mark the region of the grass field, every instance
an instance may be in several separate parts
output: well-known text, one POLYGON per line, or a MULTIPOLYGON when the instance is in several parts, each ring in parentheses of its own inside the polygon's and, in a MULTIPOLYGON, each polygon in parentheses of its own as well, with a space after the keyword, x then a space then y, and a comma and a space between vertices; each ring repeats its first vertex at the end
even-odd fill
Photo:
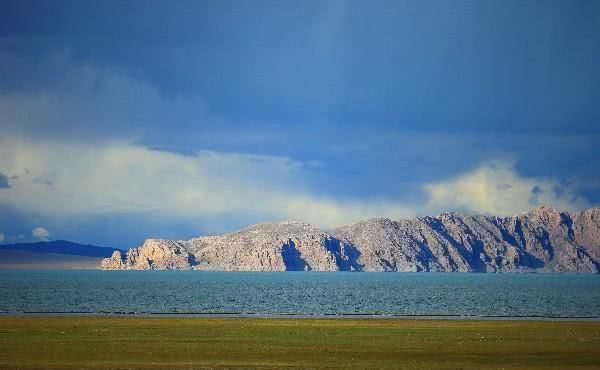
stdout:
POLYGON ((263 369, 308 368, 465 369, 600 369, 600 322, 498 321, 464 321, 341 319, 261 319, 239 318, 159 318, 127 317, 119 318, 70 316, 66 317, 0 317, 0 368, 11 369, 168 369, 259 368, 263 369))

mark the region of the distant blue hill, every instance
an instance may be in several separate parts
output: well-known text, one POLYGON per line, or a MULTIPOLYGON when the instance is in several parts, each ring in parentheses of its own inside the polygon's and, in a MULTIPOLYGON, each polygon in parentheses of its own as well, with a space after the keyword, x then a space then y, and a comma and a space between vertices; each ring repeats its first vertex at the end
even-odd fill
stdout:
POLYGON ((85 245, 63 240, 56 240, 56 241, 25 243, 20 243, 0 245, 0 251, 6 251, 10 250, 15 251, 23 251, 39 253, 49 253, 80 256, 95 257, 110 257, 114 251, 120 249, 89 245, 85 245))

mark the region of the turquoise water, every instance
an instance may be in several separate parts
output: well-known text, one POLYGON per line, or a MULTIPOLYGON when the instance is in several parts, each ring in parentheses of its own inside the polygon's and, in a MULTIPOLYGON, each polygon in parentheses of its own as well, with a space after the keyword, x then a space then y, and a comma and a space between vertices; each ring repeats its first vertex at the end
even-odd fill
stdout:
POLYGON ((410 273, 314 273, 296 272, 276 273, 172 271, 0 271, 0 314, 42 313, 173 314, 256 314, 441 316, 600 318, 600 275, 516 274, 410 273))

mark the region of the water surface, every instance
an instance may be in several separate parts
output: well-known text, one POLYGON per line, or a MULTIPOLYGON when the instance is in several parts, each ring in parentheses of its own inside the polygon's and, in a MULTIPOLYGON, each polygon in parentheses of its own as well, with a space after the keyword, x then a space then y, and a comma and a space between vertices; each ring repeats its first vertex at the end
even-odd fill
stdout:
POLYGON ((361 273, 339 272, 334 273, 298 272, 273 273, 174 271, 57 271, 0 271, 0 314, 46 313, 133 314, 237 314, 352 315, 437 316, 474 317, 505 317, 600 318, 600 275, 515 274, 427 273, 361 273))

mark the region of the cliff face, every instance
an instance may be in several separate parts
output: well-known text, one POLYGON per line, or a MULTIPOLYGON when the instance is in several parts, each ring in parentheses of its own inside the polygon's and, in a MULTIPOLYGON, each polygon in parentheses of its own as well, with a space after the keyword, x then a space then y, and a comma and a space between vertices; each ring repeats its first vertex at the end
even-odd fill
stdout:
POLYGON ((141 247, 129 249, 126 253, 115 251, 111 257, 104 259, 101 263, 101 268, 111 270, 125 269, 142 270, 158 269, 163 270, 169 269, 173 270, 186 269, 190 269, 194 262, 194 256, 189 253, 182 242, 167 240, 147 239, 141 247))
POLYGON ((334 271, 338 270, 334 254, 328 248, 331 238, 327 233, 305 223, 297 222, 278 222, 274 223, 256 225, 241 230, 237 232, 216 237, 201 237, 189 241, 189 248, 199 260, 214 269, 225 270, 271 271, 306 271, 310 270, 325 271, 334 271))
POLYGON ((418 217, 394 221, 387 219, 370 219, 326 232, 302 222, 283 222, 255 225, 230 234, 195 238, 188 241, 148 240, 140 247, 130 249, 125 255, 118 251, 101 263, 103 269, 203 269, 233 271, 394 271, 526 272, 530 271, 600 273, 600 207, 573 213, 562 213, 552 207, 541 207, 525 213, 510 217, 470 216, 448 213, 435 217, 418 217))
POLYGON ((599 253, 600 239, 600 207, 572 214, 562 213, 551 207, 541 207, 517 216, 503 218, 484 216, 464 216, 456 214, 443 214, 437 217, 422 217, 397 221, 382 219, 368 220, 338 229, 335 234, 339 239, 358 247, 361 253, 359 260, 365 271, 456 271, 499 272, 522 271, 575 272, 598 273, 600 265, 599 253))
POLYGON ((140 247, 131 249, 125 254, 116 252, 109 258, 103 260, 101 267, 107 269, 201 269, 232 271, 339 271, 335 253, 329 247, 336 242, 330 235, 305 223, 297 222, 279 222, 252 226, 233 233, 220 236, 205 236, 186 241, 174 241, 149 239, 140 247))

